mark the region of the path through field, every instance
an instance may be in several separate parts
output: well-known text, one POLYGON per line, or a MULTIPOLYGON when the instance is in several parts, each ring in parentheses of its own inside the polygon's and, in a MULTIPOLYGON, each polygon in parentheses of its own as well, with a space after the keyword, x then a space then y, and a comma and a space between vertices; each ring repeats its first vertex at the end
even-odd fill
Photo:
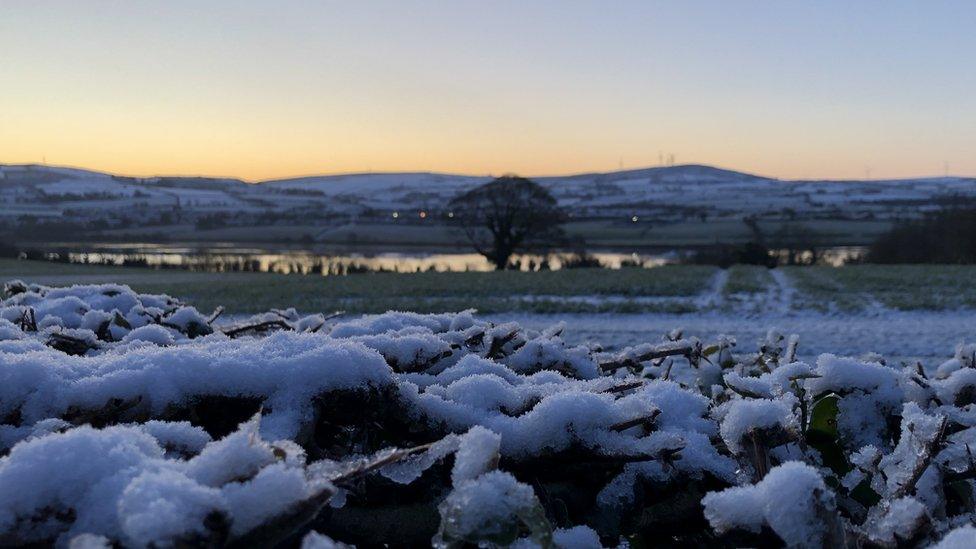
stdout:
POLYGON ((793 299, 796 289, 783 271, 778 269, 774 269, 769 271, 774 284, 769 293, 771 309, 780 314, 788 314, 792 309, 793 299))
POLYGON ((724 291, 729 279, 729 271, 724 269, 717 272, 713 277, 708 289, 695 299, 695 304, 702 310, 706 309, 719 308, 724 304, 724 291))

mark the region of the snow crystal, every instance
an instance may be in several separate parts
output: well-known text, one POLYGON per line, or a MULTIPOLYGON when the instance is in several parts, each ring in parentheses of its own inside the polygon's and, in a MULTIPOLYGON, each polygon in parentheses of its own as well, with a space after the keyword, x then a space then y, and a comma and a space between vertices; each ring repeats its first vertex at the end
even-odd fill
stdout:
POLYGON ((177 327, 184 331, 195 325, 199 327, 208 326, 208 319, 191 306, 186 307, 182 307, 165 319, 166 323, 177 327))
MULTIPOLYGON (((601 544, 598 533, 587 526, 577 526, 570 528, 559 528, 552 531, 552 546, 558 549, 602 549, 603 545, 601 544)), ((510 545, 510 549, 537 549, 541 546, 538 542, 527 538, 523 538, 510 545)))
POLYGON ((332 487, 320 481, 314 486, 306 479, 304 469, 276 459, 258 433, 254 419, 223 440, 206 444, 199 456, 188 461, 166 458, 160 445, 147 431, 155 431, 186 442, 192 429, 182 425, 118 426, 99 429, 84 426, 22 442, 0 461, 0 538, 24 543, 52 539, 70 540, 78 534, 92 534, 120 540, 132 546, 169 545, 175 540, 206 534, 210 517, 221 514, 230 520, 231 535, 240 535, 285 511, 297 502, 332 487), (55 517, 75 514, 73 522, 65 523, 55 517), (47 520, 35 520, 48 514, 47 520))
POLYGON ((262 469, 251 479, 242 483, 232 483, 225 486, 223 492, 232 515, 234 517, 231 532, 235 534, 244 533, 292 505, 306 498, 311 493, 302 470, 288 466, 283 463, 276 463, 262 469))
POLYGON ((904 489, 917 468, 921 467, 934 456, 929 455, 928 446, 939 437, 945 420, 944 416, 937 416, 929 415, 922 411, 917 404, 909 402, 904 404, 902 412, 901 430, 898 443, 892 452, 881 459, 879 465, 879 469, 884 472, 885 488, 887 493, 892 494, 904 489))
POLYGON ((271 447, 258 437, 259 419, 255 418, 243 424, 240 429, 224 438, 209 445, 198 455, 187 462, 187 475, 206 486, 220 486, 233 480, 251 478, 263 467, 275 461, 274 453, 271 447))
POLYGON ((412 456, 387 465, 380 469, 380 473, 385 477, 401 484, 410 484, 418 478, 428 469, 436 463, 457 450, 460 438, 452 434, 432 444, 429 449, 418 456, 412 456))
POLYGON ((129 482, 122 493, 118 503, 122 531, 128 539, 138 546, 147 546, 151 544, 166 544, 169 540, 194 533, 202 534, 207 530, 203 522, 211 513, 224 511, 225 504, 218 489, 200 485, 177 471, 164 469, 156 472, 147 471, 129 482))
POLYGON ((557 529, 553 531, 553 542, 555 546, 561 549, 599 549, 603 547, 600 541, 598 534, 592 529, 586 526, 576 526, 576 527, 565 529, 557 529))
MULTIPOLYGON (((162 459, 163 451, 152 437, 139 430, 123 427, 112 427, 99 431, 85 426, 65 432, 27 441, 17 445, 0 462, 0 533, 17 531, 19 523, 45 508, 72 508, 78 514, 68 533, 95 533, 118 536, 119 528, 115 521, 115 503, 130 480, 140 470, 162 459)), ((20 533, 25 541, 45 539, 59 534, 60 525, 50 521, 20 533)))
POLYGON ((83 357, 68 356, 51 348, 27 354, 0 351, 0 415, 19 408, 26 422, 58 416, 73 406, 85 409, 101 409, 111 398, 138 402, 157 413, 169 405, 184 403, 196 395, 261 396, 272 410, 263 420, 264 430, 273 438, 294 438, 303 422, 310 421, 310 403, 315 396, 330 390, 378 387, 392 382, 391 369, 380 356, 357 343, 336 341, 320 334, 279 332, 262 339, 214 340, 204 338, 175 347, 140 347, 125 353, 83 357))
POLYGON ((7 319, 0 318, 0 340, 15 340, 24 338, 26 336, 20 328, 7 319))
POLYGON ((111 549, 112 545, 110 540, 107 537, 88 533, 75 536, 68 542, 68 549, 111 549))
POLYGON ((473 479, 488 471, 493 470, 497 465, 501 440, 499 435, 480 426, 475 426, 460 438, 460 442, 456 455, 451 477, 453 485, 458 485, 464 481, 473 479))
POLYGON ((976 545, 976 527, 968 524, 953 530, 944 536, 932 549, 970 549, 976 545))
POLYGON ((566 348, 561 341, 553 340, 545 340, 541 338, 529 341, 503 362, 517 372, 529 373, 544 369, 554 369, 564 372, 581 379, 593 379, 600 375, 600 368, 590 356, 589 349, 583 346, 566 348))
POLYGON ((737 527, 757 533, 765 523, 789 546, 804 547, 825 547, 830 525, 824 521, 824 513, 834 513, 835 506, 832 493, 827 488, 816 469, 801 462, 787 462, 772 469, 763 480, 752 486, 733 487, 720 492, 711 492, 702 499, 707 520, 720 533, 737 527))
POLYGON ((807 393, 815 398, 832 392, 842 396, 838 403, 837 429, 843 442, 849 447, 857 448, 867 445, 883 446, 888 417, 897 413, 902 403, 904 394, 899 383, 900 377, 899 372, 892 368, 879 364, 825 354, 818 358, 815 372, 819 377, 807 379, 805 386, 807 393))
POLYGON ((400 312, 388 312, 381 315, 367 315, 357 319, 336 324, 329 333, 334 337, 345 338, 354 336, 371 335, 376 335, 394 331, 398 331, 408 327, 423 327, 434 333, 449 331, 453 322, 459 315, 451 314, 427 315, 423 314, 400 312))
POLYGON ((968 404, 976 403, 976 369, 970 368, 956 370, 945 379, 933 382, 940 400, 945 403, 960 407, 964 406, 968 404))
POLYGON ((522 516, 532 514, 532 509, 539 507, 539 501, 531 487, 518 481, 510 473, 499 471, 491 471, 473 479, 463 480, 445 499, 439 507, 442 518, 442 527, 447 535, 454 539, 474 539, 502 534, 513 523, 520 521, 522 516))
POLYGON ((928 514, 925 505, 911 497, 903 497, 893 501, 885 508, 879 510, 878 516, 870 516, 867 520, 869 534, 873 541, 893 547, 898 540, 910 540, 916 532, 928 519, 928 514))
POLYGON ((660 429, 679 429, 699 432, 708 435, 717 434, 717 425, 712 421, 704 417, 709 407, 709 399, 700 394, 692 392, 671 381, 655 380, 645 384, 638 392, 638 398, 645 400, 661 411, 655 422, 660 429))
POLYGON ((159 444, 168 450, 172 450, 184 455, 198 454, 212 440, 209 434, 201 428, 192 425, 188 422, 171 422, 151 420, 141 424, 134 425, 155 438, 159 444))
POLYGON ((136 341, 142 341, 151 343, 161 346, 168 346, 174 344, 174 338, 172 333, 164 327, 154 324, 150 324, 141 327, 135 328, 124 336, 121 340, 124 343, 130 343, 136 341))
POLYGON ((350 546, 336 541, 329 537, 312 530, 302 539, 301 549, 348 549, 350 546))
POLYGON ((970 369, 976 368, 976 345, 972 344, 960 344, 957 347, 953 358, 945 362, 938 367, 936 371, 936 378, 943 379, 962 368, 970 369))
POLYGON ((785 400, 757 399, 737 400, 730 403, 727 413, 721 423, 720 432, 723 439, 730 450, 734 453, 743 452, 742 440, 747 434, 777 427, 789 433, 799 432, 799 424, 793 412, 792 403, 785 400))

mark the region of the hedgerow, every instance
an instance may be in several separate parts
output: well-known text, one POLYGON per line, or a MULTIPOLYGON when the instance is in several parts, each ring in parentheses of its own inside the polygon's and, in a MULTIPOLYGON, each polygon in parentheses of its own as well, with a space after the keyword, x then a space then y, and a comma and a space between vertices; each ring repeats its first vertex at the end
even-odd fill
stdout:
POLYGON ((857 358, 822 355, 812 364, 796 361, 799 338, 770 332, 753 353, 740 353, 731 337, 707 343, 674 331, 661 340, 607 353, 595 345, 572 346, 561 337, 563 325, 539 332, 479 319, 472 311, 431 315, 397 312, 348 319, 279 309, 235 323, 222 323, 219 310, 207 315, 169 296, 138 294, 121 285, 48 287, 8 282, 0 314, 0 545, 56 544, 80 546, 337 546, 333 540, 364 545, 571 547, 688 544, 815 547, 830 546, 967 546, 973 543, 976 412, 976 346, 962 346, 942 365, 894 365, 875 355, 857 358))

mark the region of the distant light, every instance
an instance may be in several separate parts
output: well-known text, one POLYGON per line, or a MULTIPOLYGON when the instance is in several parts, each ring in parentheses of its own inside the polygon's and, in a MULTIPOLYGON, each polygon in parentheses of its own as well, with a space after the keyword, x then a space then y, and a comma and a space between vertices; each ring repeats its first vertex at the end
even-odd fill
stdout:
POLYGON ((427 216, 427 212, 425 211, 420 211, 419 213, 419 217, 424 220, 427 216))
POLYGON ((399 217, 399 213, 395 211, 392 213, 392 217, 395 219, 399 217))
POLYGON ((638 222, 639 218, 637 215, 633 215, 635 216, 632 216, 631 221, 635 223, 638 222))
POLYGON ((453 213, 455 212, 449 212, 448 215, 449 218, 453 218, 455 214, 453 213))

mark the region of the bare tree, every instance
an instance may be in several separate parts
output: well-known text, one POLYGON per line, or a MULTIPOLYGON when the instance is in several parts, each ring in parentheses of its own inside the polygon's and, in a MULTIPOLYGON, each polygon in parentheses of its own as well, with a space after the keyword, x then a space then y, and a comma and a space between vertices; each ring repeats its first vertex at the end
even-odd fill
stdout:
POLYGON ((487 258, 499 270, 507 268, 512 255, 519 252, 542 251, 565 243, 565 234, 560 225, 568 218, 549 191, 531 180, 515 176, 504 176, 454 197, 449 204, 454 220, 463 227, 466 235, 476 251, 487 258))

